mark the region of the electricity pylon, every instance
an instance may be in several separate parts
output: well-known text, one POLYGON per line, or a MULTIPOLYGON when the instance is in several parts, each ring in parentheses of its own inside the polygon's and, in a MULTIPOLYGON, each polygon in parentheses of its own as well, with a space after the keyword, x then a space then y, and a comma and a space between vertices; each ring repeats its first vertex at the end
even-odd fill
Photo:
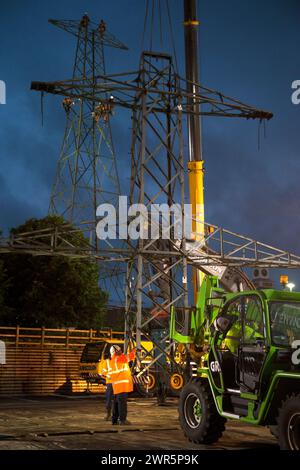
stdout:
MULTIPOLYGON (((93 236, 91 242, 95 249, 99 249, 99 241, 96 236, 95 228, 97 207, 103 203, 111 203, 116 207, 120 193, 120 187, 110 122, 110 117, 113 111, 113 96, 102 93, 103 100, 108 100, 108 104, 103 105, 87 99, 71 99, 67 96, 63 99, 62 104, 66 114, 66 125, 50 201, 49 210, 49 215, 60 215, 67 221, 78 227, 82 227, 82 221, 88 222, 93 229, 93 236)), ((49 20, 50 23, 75 36, 77 40, 75 58, 72 77, 75 84, 80 80, 84 80, 93 96, 97 77, 105 74, 105 63, 104 50, 105 46, 126 50, 128 48, 107 31, 106 24, 102 19, 98 25, 92 22, 86 14, 79 20, 49 20)), ((109 268, 100 266, 100 287, 109 293, 109 304, 123 303, 123 289, 122 272, 113 265, 109 268)))
MULTIPOLYGON (((99 204, 104 203, 115 204, 120 193, 119 181, 111 130, 109 119, 113 109, 113 98, 103 94, 103 98, 110 100, 109 105, 102 106, 86 99, 72 99, 65 97, 62 102, 66 115, 66 125, 55 180, 53 185, 49 209, 50 215, 61 215, 68 221, 77 226, 84 221, 88 221, 94 224, 96 220, 96 210, 99 204)), ((49 20, 50 23, 77 37, 75 60, 73 70, 73 81, 85 80, 92 94, 95 86, 97 76, 105 74, 104 46, 124 49, 128 48, 107 31, 106 25, 102 19, 99 26, 91 22, 88 16, 84 15, 80 21, 69 20, 65 21, 49 20)))

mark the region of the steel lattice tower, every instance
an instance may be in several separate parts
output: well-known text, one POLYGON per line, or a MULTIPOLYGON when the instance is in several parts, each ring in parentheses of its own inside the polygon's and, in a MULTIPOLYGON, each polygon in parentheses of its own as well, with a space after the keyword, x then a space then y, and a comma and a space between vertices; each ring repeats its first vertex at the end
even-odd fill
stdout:
MULTIPOLYGON (((60 215, 73 224, 78 225, 83 221, 96 222, 96 209, 100 203, 110 203, 115 204, 120 192, 120 187, 109 119, 112 112, 113 103, 102 105, 101 100, 97 103, 84 99, 71 99, 66 97, 62 102, 66 113, 66 126, 50 202, 49 211, 51 215, 60 215)), ((93 94, 97 75, 105 75, 104 46, 124 49, 128 49, 106 30, 106 25, 102 19, 99 26, 91 22, 88 16, 84 15, 80 21, 66 21, 48 20, 54 25, 74 35, 77 39, 76 51, 72 77, 74 83, 80 80, 85 80, 93 94)), ((103 94, 103 99, 111 98, 103 94)))

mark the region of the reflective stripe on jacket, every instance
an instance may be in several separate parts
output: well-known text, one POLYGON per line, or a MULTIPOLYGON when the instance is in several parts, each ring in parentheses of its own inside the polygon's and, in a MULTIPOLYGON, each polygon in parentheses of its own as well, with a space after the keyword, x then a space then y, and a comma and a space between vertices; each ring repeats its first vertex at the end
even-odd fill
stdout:
POLYGON ((124 354, 118 355, 114 354, 112 358, 109 362, 110 368, 110 376, 114 394, 128 393, 133 391, 133 382, 130 369, 128 363, 128 359, 124 354))
POLYGON ((111 369, 112 371, 110 364, 110 360, 108 359, 105 360, 106 364, 105 368, 103 367, 102 371, 102 375, 105 376, 106 382, 106 384, 112 383, 111 374, 111 369))

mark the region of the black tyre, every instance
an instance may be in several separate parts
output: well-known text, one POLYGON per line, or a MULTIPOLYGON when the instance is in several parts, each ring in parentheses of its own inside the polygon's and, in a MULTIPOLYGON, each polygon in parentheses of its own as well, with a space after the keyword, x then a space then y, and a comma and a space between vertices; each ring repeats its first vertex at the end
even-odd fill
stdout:
POLYGON ((195 443, 211 444, 218 441, 225 429, 225 425, 226 419, 220 416, 215 406, 215 405, 208 382, 195 379, 189 382, 182 390, 179 402, 179 418, 182 429, 186 437, 191 441, 195 443))
POLYGON ((285 450, 300 450, 300 394, 294 394, 287 397, 282 403, 282 405, 279 411, 278 422, 278 427, 279 443, 280 449, 285 450))

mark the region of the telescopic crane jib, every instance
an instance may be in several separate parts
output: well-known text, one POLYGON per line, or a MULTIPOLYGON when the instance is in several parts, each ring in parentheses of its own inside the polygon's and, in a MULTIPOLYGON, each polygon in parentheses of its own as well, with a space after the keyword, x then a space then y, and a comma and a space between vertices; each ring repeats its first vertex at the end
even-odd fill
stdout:
MULTIPOLYGON (((204 207, 204 162, 202 156, 201 122, 199 114, 200 110, 200 105, 195 99, 197 92, 196 85, 199 81, 198 74, 198 28, 199 22, 197 18, 197 7, 196 0, 184 0, 184 19, 185 59, 187 90, 190 95, 189 102, 189 106, 193 113, 189 114, 187 118, 188 128, 189 156, 188 167, 190 194, 190 201, 192 208, 192 214, 193 218, 192 229, 196 236, 195 240, 200 241, 204 239, 204 222, 205 218, 204 207)), ((201 283, 203 276, 202 272, 198 269, 194 269, 193 274, 194 295, 195 299, 201 283)))

